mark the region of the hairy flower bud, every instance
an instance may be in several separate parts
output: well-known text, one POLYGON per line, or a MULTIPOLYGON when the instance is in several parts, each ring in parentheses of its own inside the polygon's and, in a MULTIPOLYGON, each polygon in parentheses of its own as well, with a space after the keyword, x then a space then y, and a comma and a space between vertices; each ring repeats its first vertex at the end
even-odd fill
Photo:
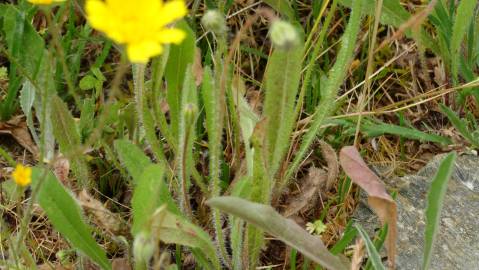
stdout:
POLYGON ((139 232, 135 237, 133 245, 133 253, 136 265, 137 264, 147 264, 150 260, 154 253, 155 249, 155 245, 151 237, 145 232, 139 232))
POLYGON ((226 22, 225 18, 222 13, 221 13, 217 10, 208 10, 204 15, 201 21, 202 25, 206 28, 205 29, 214 33, 217 35, 222 35, 226 34, 227 30, 226 22))
POLYGON ((299 40, 298 33, 294 26, 289 23, 281 20, 277 20, 272 23, 270 30, 270 33, 269 33, 271 40, 276 47, 283 49, 289 49, 293 47, 298 44, 299 40))

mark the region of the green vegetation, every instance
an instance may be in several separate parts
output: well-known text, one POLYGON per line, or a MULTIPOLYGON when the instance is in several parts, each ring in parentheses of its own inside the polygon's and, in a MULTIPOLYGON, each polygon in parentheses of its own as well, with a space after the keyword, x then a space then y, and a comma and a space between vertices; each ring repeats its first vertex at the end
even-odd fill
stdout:
MULTIPOLYGON (((125 6, 124 17, 115 18, 116 12, 101 9, 112 1, 70 0, 38 5, 22 0, 0 4, 0 173, 1 181, 0 269, 47 269, 58 266, 89 270, 92 263, 104 270, 122 266, 140 269, 274 269, 274 265, 292 269, 347 269, 359 262, 366 269, 385 269, 378 252, 385 242, 389 261, 394 263, 396 204, 385 188, 369 190, 362 181, 382 182, 363 162, 392 166, 390 176, 415 171, 425 156, 443 152, 451 144, 459 151, 479 148, 478 125, 479 18, 476 0, 437 0, 421 6, 398 0, 244 1, 196 0, 186 1, 187 15, 182 1, 143 0, 125 6), (388 202, 383 227, 374 239, 350 219, 359 197, 360 186, 371 198, 388 202), (16 163, 31 166, 31 185, 19 184, 30 176, 9 177, 16 163), (356 161, 337 159, 337 151, 358 149, 356 161), (306 231, 306 223, 321 225, 320 237, 306 231), (148 10, 162 1, 162 16, 148 10), (112 15, 111 19, 99 20, 92 12, 112 15), (361 257, 358 245, 364 245, 369 257, 361 257), (358 181, 355 172, 368 179, 358 181), (282 215, 291 212, 295 221, 282 215), (166 10, 169 2, 176 9, 166 10)), ((423 270, 429 267, 444 196, 457 153, 451 152, 443 161, 429 191, 423 270)))

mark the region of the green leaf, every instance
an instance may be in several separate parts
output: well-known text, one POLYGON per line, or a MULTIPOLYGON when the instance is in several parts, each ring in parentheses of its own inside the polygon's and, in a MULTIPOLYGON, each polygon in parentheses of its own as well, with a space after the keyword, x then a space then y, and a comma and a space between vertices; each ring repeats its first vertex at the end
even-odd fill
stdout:
POLYGON ((290 50, 276 49, 274 50, 268 61, 267 68, 265 75, 265 95, 263 116, 267 119, 265 147, 268 154, 267 159, 269 163, 268 169, 270 177, 275 175, 288 148, 294 126, 295 116, 294 112, 296 97, 298 90, 300 79, 302 65, 303 51, 303 41, 299 44, 290 50))
MULTIPOLYGON (((393 26, 397 28, 401 27, 405 23, 410 19, 412 15, 406 10, 399 0, 384 0, 383 3, 380 21, 384 24, 393 26)), ((434 42, 430 35, 423 29, 420 29, 420 33, 419 38, 422 43, 427 47, 433 48, 434 42)), ((365 1, 363 7, 363 12, 370 16, 374 16, 376 1, 365 1)), ((352 0, 340 0, 341 4, 348 7, 352 8, 352 0)), ((408 37, 413 37, 411 30, 407 29, 405 33, 408 37)))
POLYGON ((92 98, 85 98, 83 101, 83 105, 82 105, 79 124, 79 128, 80 134, 82 139, 86 139, 90 134, 94 127, 95 121, 95 106, 96 108, 95 100, 92 98))
POLYGON ((381 261, 381 258, 373 243, 367 234, 364 230, 359 224, 355 224, 355 226, 358 232, 364 241, 367 250, 373 266, 375 270, 387 270, 384 266, 381 261))
POLYGON ((263 230, 301 252, 307 257, 317 263, 329 269, 349 269, 349 265, 339 257, 330 253, 319 238, 311 235, 293 221, 283 217, 270 206, 251 202, 240 198, 232 197, 216 197, 206 201, 209 205, 241 218, 255 226, 263 230))
POLYGON ((126 168, 130 175, 132 176, 134 183, 138 183, 140 180, 144 170, 148 166, 152 164, 151 160, 148 158, 140 148, 131 142, 125 139, 119 139, 114 142, 114 146, 119 158, 119 159, 126 168))
POLYGON ((160 239, 162 241, 168 244, 178 244, 192 248, 192 251, 196 258, 207 258, 207 260, 198 260, 203 267, 202 269, 221 269, 219 260, 216 254, 216 248, 207 233, 200 228, 183 218, 168 211, 165 205, 155 212, 155 214, 152 228, 155 233, 160 239))
POLYGON ((51 97, 50 103, 52 111, 51 112, 53 127, 53 133, 60 147, 61 152, 71 161, 73 171, 77 179, 82 187, 86 187, 89 181, 89 172, 87 163, 83 155, 75 152, 80 150, 80 135, 76 127, 75 121, 72 116, 65 103, 56 95, 51 97))
POLYGON ((448 107, 443 104, 440 104, 440 108, 443 113, 447 116, 449 120, 464 138, 470 143, 476 147, 479 147, 479 142, 473 135, 468 128, 466 123, 464 120, 460 119, 458 115, 448 107))
MULTIPOLYGON (((399 0, 387 0, 383 2, 382 11, 380 21, 384 24, 391 25, 395 27, 399 27, 407 21, 411 16, 411 15, 401 4, 399 0)), ((375 9, 375 5, 376 5, 375 1, 365 1, 363 8, 363 12, 369 15, 374 15, 375 9)), ((343 5, 352 8, 352 0, 340 0, 340 3, 343 5)))
POLYGON ((160 200, 160 189, 162 185, 165 185, 163 181, 164 169, 161 165, 148 165, 142 174, 134 190, 131 205, 132 205, 133 223, 131 230, 133 235, 135 235, 145 228, 145 224, 149 221, 156 208, 160 206, 159 202, 160 200))
POLYGON ((440 222, 440 216, 442 209, 443 203, 449 180, 453 171, 456 158, 456 153, 451 151, 443 160, 439 166, 438 170, 432 181, 430 189, 427 196, 426 221, 424 250, 422 270, 423 268, 425 270, 429 268, 434 246, 439 228, 440 222))
MULTIPOLYGON (((44 152, 44 158, 47 160, 52 160, 55 152, 55 140, 53 130, 53 123, 51 123, 57 119, 52 119, 52 108, 49 103, 52 96, 56 95, 55 81, 50 78, 54 77, 54 63, 52 63, 52 58, 49 51, 43 50, 43 56, 39 68, 34 77, 31 77, 36 84, 29 80, 24 83, 25 88, 29 83, 33 87, 32 91, 35 91, 35 97, 33 101, 33 105, 35 109, 35 114, 37 119, 40 124, 40 129, 43 133, 44 140, 43 145, 39 143, 42 147, 44 152)), ((35 139, 36 129, 30 129, 35 139)), ((23 104, 22 107, 23 109, 26 104, 23 104)), ((22 96, 24 90, 22 88, 22 96)), ((28 115, 27 120, 28 122, 28 115)))
POLYGON ((79 86, 81 90, 89 90, 95 88, 96 85, 98 80, 93 76, 91 75, 87 75, 81 79, 79 83, 79 86))
POLYGON ((179 45, 170 45, 169 57, 166 65, 165 74, 165 78, 167 82, 167 100, 170 110, 171 126, 173 135, 177 137, 180 110, 181 96, 185 74, 188 65, 193 64, 195 51, 195 35, 194 33, 185 21, 181 21, 176 24, 176 28, 183 30, 186 34, 185 40, 179 45))
POLYGON ((33 187, 40 184, 38 195, 38 202, 57 231, 61 233, 74 247, 86 255, 103 269, 111 269, 111 265, 106 256, 105 252, 95 241, 92 236, 92 229, 84 221, 80 208, 77 204, 76 201, 51 172, 46 172, 38 168, 33 168, 32 177, 32 183, 33 187))
MULTIPOLYGON (((151 172, 157 170, 159 165, 154 165, 138 146, 127 140, 122 139, 114 141, 115 149, 121 162, 126 168, 132 177, 134 185, 139 185, 140 182, 145 181, 144 177, 148 178, 149 176, 144 174, 147 170, 151 172)), ((159 192, 158 199, 159 200, 158 205, 166 204, 169 211, 176 215, 181 215, 181 213, 172 197, 168 185, 162 181, 157 181, 158 189, 154 189, 159 192)))
POLYGON ((457 80, 457 76, 460 54, 461 44, 463 40, 471 21, 474 17, 474 13, 477 4, 477 0, 463 0, 459 2, 454 20, 454 22, 450 44, 450 48, 452 64, 452 71, 453 75, 457 80))
POLYGON ((330 252, 336 255, 339 254, 345 250, 350 244, 353 241, 357 234, 357 230, 355 230, 352 226, 352 222, 349 222, 344 231, 342 238, 338 241, 336 243, 330 250, 330 252))
POLYGON ((433 134, 429 134, 412 128, 404 127, 392 124, 370 122, 368 123, 363 123, 361 126, 361 131, 370 137, 375 137, 380 136, 386 134, 396 135, 404 137, 410 139, 422 141, 426 141, 438 143, 445 145, 450 144, 451 140, 445 137, 433 134))
POLYGON ((33 115, 32 110, 35 99, 35 89, 31 82, 29 81, 25 81, 21 90, 20 95, 20 105, 22 110, 26 117, 26 121, 29 129, 36 144, 39 145, 40 141, 37 134, 33 121, 33 115))
POLYGON ((43 39, 39 35, 26 17, 27 15, 25 11, 18 10, 15 5, 4 5, 0 8, 4 9, 0 18, 1 31, 6 34, 4 38, 11 57, 16 61, 10 61, 8 90, 6 95, 0 103, 0 117, 4 120, 8 120, 15 111, 17 107, 17 94, 21 85, 23 77, 17 75, 17 64, 21 66, 23 70, 31 78, 35 78, 38 69, 42 60, 44 47, 45 47, 43 39))
POLYGON ((290 4, 289 0, 264 0, 265 3, 269 5, 282 15, 287 17, 290 20, 294 20, 295 17, 295 13, 293 9, 290 4))

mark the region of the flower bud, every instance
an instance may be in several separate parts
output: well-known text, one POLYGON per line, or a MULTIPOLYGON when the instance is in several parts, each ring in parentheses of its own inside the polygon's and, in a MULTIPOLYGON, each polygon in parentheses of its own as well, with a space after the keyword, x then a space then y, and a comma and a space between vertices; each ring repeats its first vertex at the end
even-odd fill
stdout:
POLYGON ((135 237, 133 245, 133 253, 136 265, 137 264, 148 264, 154 253, 155 249, 155 244, 152 238, 145 232, 139 232, 135 237))
POLYGON ((205 29, 214 33, 217 35, 222 35, 226 34, 227 30, 226 21, 224 16, 217 10, 208 10, 204 15, 201 21, 202 25, 206 28, 205 29))
POLYGON ((272 23, 270 30, 270 37, 272 42, 276 47, 287 50, 293 47, 299 43, 299 38, 298 33, 294 26, 287 22, 282 20, 277 20, 272 23))

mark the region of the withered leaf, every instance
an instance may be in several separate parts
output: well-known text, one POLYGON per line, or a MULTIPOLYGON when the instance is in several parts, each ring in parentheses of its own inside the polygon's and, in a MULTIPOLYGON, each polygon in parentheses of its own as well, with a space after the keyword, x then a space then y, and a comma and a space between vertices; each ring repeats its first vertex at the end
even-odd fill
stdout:
POLYGON ((320 143, 322 155, 326 162, 328 167, 328 175, 326 185, 326 190, 330 190, 337 179, 339 174, 339 165, 338 158, 334 149, 329 144, 324 141, 321 140, 320 143))
POLYGON ((95 222, 97 222, 100 227, 105 228, 110 232, 114 234, 120 234, 124 233, 124 229, 122 225, 122 221, 118 214, 113 213, 106 208, 101 202, 89 195, 86 190, 83 190, 79 193, 78 198, 80 204, 85 210, 87 212, 92 214, 94 218, 95 222))
POLYGON ((298 194, 298 196, 291 199, 289 204, 283 214, 284 217, 289 217, 301 211, 306 211, 310 209, 315 205, 319 196, 320 189, 325 183, 329 175, 323 170, 315 167, 311 167, 306 178, 303 181, 301 189, 302 192, 298 194))
POLYGON ((200 86, 203 80, 203 69, 201 61, 201 50, 198 48, 196 48, 195 52, 195 56, 192 68, 193 75, 195 79, 195 84, 196 86, 200 86))
POLYGON ((0 134, 9 134, 22 146, 36 157, 38 157, 38 149, 33 140, 29 132, 27 124, 23 119, 23 116, 16 116, 6 122, 0 122, 0 134))
POLYGON ((355 146, 346 146, 341 149, 340 154, 340 163, 346 174, 350 177, 352 181, 368 193, 368 203, 378 216, 382 224, 388 223, 388 233, 386 241, 386 245, 388 254, 389 265, 394 268, 395 262, 397 229, 397 208, 396 204, 392 198, 387 192, 384 184, 380 179, 367 165, 361 157, 355 146))

